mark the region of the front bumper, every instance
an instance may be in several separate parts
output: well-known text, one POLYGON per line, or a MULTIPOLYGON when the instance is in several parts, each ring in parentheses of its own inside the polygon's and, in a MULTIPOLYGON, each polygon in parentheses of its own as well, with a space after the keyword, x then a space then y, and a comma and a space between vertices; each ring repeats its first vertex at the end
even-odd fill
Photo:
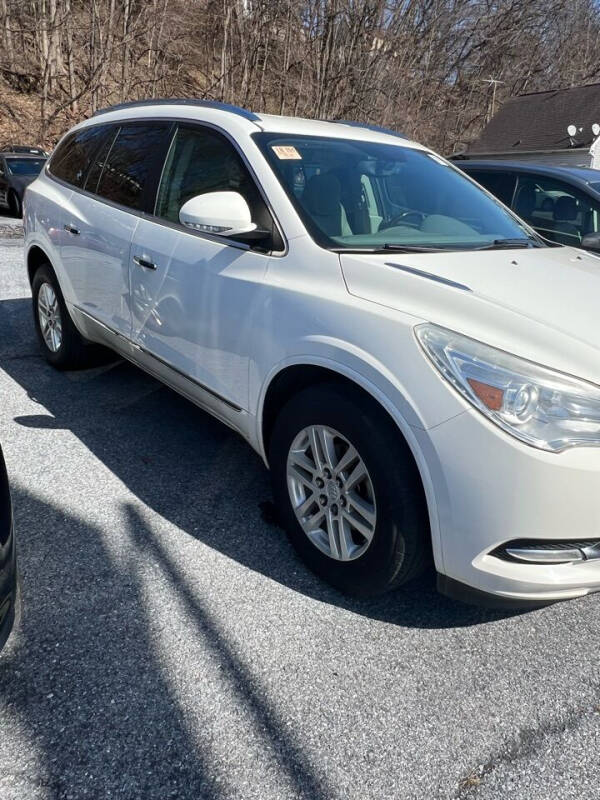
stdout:
POLYGON ((500 545, 514 539, 541 540, 600 539, 600 448, 575 448, 556 454, 528 447, 499 429, 475 410, 469 409, 462 414, 428 431, 414 431, 429 469, 439 528, 439 539, 433 543, 437 569, 442 576, 440 588, 456 589, 455 583, 488 595, 492 605, 538 605, 579 596, 600 590, 600 560, 558 564, 529 564, 503 560, 490 553, 500 545))

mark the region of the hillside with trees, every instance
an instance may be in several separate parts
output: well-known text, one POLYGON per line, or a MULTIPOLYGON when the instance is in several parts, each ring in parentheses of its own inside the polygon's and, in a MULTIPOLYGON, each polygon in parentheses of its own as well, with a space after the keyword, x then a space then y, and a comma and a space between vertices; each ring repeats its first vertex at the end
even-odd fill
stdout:
POLYGON ((321 118, 357 119, 396 128, 447 153, 474 138, 492 112, 492 79, 496 80, 496 104, 517 93, 589 83, 600 79, 600 7, 595 0, 281 0, 0 0, 0 142, 17 141, 52 146, 67 127, 109 104, 149 97, 196 97, 222 100, 266 112, 321 118))

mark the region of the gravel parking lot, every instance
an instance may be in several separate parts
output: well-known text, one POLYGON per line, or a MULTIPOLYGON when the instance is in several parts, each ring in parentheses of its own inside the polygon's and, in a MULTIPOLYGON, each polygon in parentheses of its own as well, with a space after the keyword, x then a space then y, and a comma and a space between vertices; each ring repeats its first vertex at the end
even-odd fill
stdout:
POLYGON ((79 800, 83 798, 238 798, 242 800, 458 798, 536 800, 598 797, 600 595, 523 614, 506 615, 458 605, 435 594, 432 575, 410 588, 374 602, 351 602, 318 581, 296 559, 280 529, 272 521, 268 475, 259 458, 236 435, 140 371, 120 361, 82 373, 56 373, 40 357, 34 337, 20 239, 0 242, 0 436, 12 481, 24 597, 23 623, 0 660, 0 799, 5 800, 79 800))

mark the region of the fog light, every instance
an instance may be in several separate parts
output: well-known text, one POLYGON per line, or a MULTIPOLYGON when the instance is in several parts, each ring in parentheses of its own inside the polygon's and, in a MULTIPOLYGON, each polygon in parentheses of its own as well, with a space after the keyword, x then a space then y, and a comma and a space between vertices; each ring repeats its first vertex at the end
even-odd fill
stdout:
POLYGON ((600 539, 552 541, 545 540, 526 540, 522 539, 508 542, 495 549, 490 554, 504 560, 535 564, 557 564, 583 562, 589 560, 600 559, 600 539))

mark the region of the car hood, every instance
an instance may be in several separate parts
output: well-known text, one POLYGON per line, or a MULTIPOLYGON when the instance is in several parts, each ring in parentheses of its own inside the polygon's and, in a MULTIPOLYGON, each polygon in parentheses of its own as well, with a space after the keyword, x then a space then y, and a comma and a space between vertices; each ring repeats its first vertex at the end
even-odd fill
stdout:
POLYGON ((444 253, 364 255, 344 254, 340 256, 343 275, 350 294, 397 310, 413 317, 415 322, 428 321, 444 326, 531 360, 600 383, 600 258, 577 249, 567 247, 444 253))

